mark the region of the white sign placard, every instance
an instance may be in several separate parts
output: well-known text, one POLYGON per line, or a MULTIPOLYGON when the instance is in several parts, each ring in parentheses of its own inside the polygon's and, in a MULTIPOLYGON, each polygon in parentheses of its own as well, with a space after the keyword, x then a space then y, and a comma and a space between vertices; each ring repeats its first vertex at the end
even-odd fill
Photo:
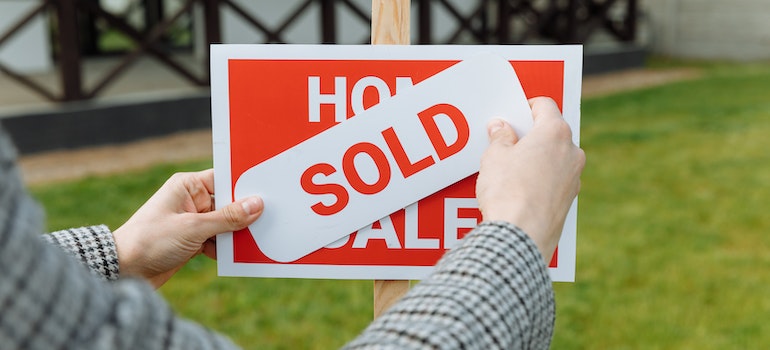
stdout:
MULTIPOLYGON (((430 271, 437 260, 481 219, 473 193, 480 157, 487 145, 486 125, 493 117, 508 120, 522 136, 533 124, 526 98, 545 95, 556 99, 579 142, 579 105, 582 49, 578 46, 356 46, 327 45, 213 45, 212 50, 212 102, 217 205, 221 207, 238 198, 259 194, 265 201, 265 212, 248 230, 218 236, 219 274, 241 276, 379 279, 419 279, 430 271)), ((576 205, 572 207, 551 268, 554 280, 574 281, 576 205)))

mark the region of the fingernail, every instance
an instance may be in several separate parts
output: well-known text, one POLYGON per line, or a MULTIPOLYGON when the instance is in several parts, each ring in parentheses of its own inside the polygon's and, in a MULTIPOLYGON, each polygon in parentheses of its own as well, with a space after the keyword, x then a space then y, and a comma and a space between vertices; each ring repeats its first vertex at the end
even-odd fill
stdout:
POLYGON ((257 212, 259 207, 260 207, 261 198, 257 197, 252 198, 245 200, 247 201, 242 202, 242 207, 247 214, 251 215, 257 212))
POLYGON ((496 118, 492 120, 491 120, 488 125, 488 131, 490 135, 494 133, 500 129, 504 126, 504 121, 500 119, 496 118))

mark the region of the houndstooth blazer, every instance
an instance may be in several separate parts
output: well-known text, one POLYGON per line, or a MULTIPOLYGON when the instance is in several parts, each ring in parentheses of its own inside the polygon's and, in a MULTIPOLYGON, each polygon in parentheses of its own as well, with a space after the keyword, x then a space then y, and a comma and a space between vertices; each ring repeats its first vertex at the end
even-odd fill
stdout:
MULTIPOLYGON (((7 135, 0 127, 0 308, 0 347, 11 349, 231 349, 237 347, 227 339, 176 316, 146 282, 130 278, 120 278, 117 254, 110 230, 105 225, 66 230, 42 236, 42 212, 22 187, 15 161, 15 151, 7 135)), ((413 288, 402 300, 372 323, 362 334, 347 345, 346 349, 542 349, 549 347, 554 325, 554 297, 547 268, 536 246, 524 232, 509 223, 485 222, 469 233, 462 243, 440 260, 434 273, 413 288)))

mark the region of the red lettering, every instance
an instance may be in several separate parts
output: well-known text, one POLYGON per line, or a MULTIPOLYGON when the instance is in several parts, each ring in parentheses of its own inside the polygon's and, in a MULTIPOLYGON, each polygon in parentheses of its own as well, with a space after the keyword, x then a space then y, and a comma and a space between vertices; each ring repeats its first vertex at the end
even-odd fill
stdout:
POLYGON ((442 160, 460 151, 467 144, 470 134, 469 126, 466 119, 461 111, 454 106, 445 103, 435 105, 419 113, 418 116, 440 160, 442 160), (448 116, 454 125, 457 132, 457 140, 451 145, 447 145, 436 123, 435 117, 441 114, 448 116))
MULTIPOLYGON (((354 190, 365 195, 372 195, 383 191, 388 185, 391 179, 391 164, 384 151, 375 144, 368 142, 359 142, 348 148, 342 156, 342 170, 347 181, 354 190), (368 183, 364 180, 356 167, 356 157, 362 153, 371 158, 377 170, 377 179, 372 183, 368 183)), ((417 114, 425 132, 438 156, 442 160, 455 154, 462 150, 469 141, 470 132, 468 123, 463 114, 458 108, 448 104, 437 104, 417 114), (436 121, 437 115, 445 115, 449 117, 457 133, 457 139, 451 144, 447 144, 436 121)), ((329 206, 319 202, 311 206, 312 210, 320 215, 333 215, 343 210, 349 202, 350 198, 346 188, 339 184, 330 183, 320 184, 312 181, 317 174, 328 176, 338 171, 333 166, 327 163, 320 163, 310 167, 301 175, 301 186, 307 193, 320 195, 330 194, 336 197, 336 201, 329 206)), ((380 132, 401 173, 405 179, 437 163, 433 156, 429 155, 415 162, 410 160, 401 141, 392 126, 380 132)))
POLYGON ((405 179, 414 174, 436 163, 430 155, 412 164, 405 151, 403 146, 392 127, 383 131, 382 134, 390 150, 393 155, 402 174, 405 179))
POLYGON ((327 163, 320 163, 310 167, 301 175, 301 186, 307 193, 320 195, 321 194, 332 194, 337 198, 333 204, 326 206, 321 201, 311 206, 311 209, 319 215, 333 215, 345 208, 349 201, 349 195, 344 187, 338 184, 318 184, 313 182, 313 177, 317 174, 322 174, 327 176, 332 174, 337 171, 333 166, 327 163))
POLYGON ((374 144, 366 142, 361 142, 350 147, 343 156, 342 161, 342 167, 346 178, 352 187, 360 193, 369 195, 377 193, 383 190, 389 182, 391 177, 391 170, 387 159, 383 151, 374 144), (378 170, 379 178, 372 184, 368 184, 362 180, 355 166, 354 159, 360 153, 366 153, 374 162, 378 170))

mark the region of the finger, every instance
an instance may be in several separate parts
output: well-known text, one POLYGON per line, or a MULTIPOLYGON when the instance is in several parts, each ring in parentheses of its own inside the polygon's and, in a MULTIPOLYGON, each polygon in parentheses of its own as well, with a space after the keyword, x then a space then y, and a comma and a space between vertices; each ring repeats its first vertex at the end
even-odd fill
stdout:
POLYGON ((530 107, 532 111, 534 122, 536 123, 540 120, 547 118, 561 118, 561 112, 558 107, 555 101, 549 97, 542 97, 536 97, 528 100, 530 107))
MULTIPOLYGON (((179 173, 175 174, 170 178, 168 183, 178 191, 185 191, 179 195, 189 196, 195 208, 193 212, 205 212, 213 210, 211 203, 211 197, 213 193, 213 169, 191 173, 179 173)), ((193 208, 184 207, 183 209, 187 211, 193 210, 193 208)))
POLYGON ((490 144, 513 145, 519 140, 514 130, 510 125, 510 124, 503 120, 498 118, 496 118, 488 123, 487 128, 488 133, 490 141, 490 144))
POLYGON ((214 260, 217 260, 216 238, 209 238, 204 244, 202 248, 202 253, 208 257, 214 260))
POLYGON ((194 233, 197 236, 191 238, 204 243, 207 239, 224 232, 230 232, 242 229, 254 222, 262 213, 264 209, 264 204, 261 198, 257 197, 251 197, 239 200, 220 209, 206 213, 192 214, 196 216, 194 233))
POLYGON ((195 174, 210 194, 214 193, 214 169, 206 169, 195 174))

